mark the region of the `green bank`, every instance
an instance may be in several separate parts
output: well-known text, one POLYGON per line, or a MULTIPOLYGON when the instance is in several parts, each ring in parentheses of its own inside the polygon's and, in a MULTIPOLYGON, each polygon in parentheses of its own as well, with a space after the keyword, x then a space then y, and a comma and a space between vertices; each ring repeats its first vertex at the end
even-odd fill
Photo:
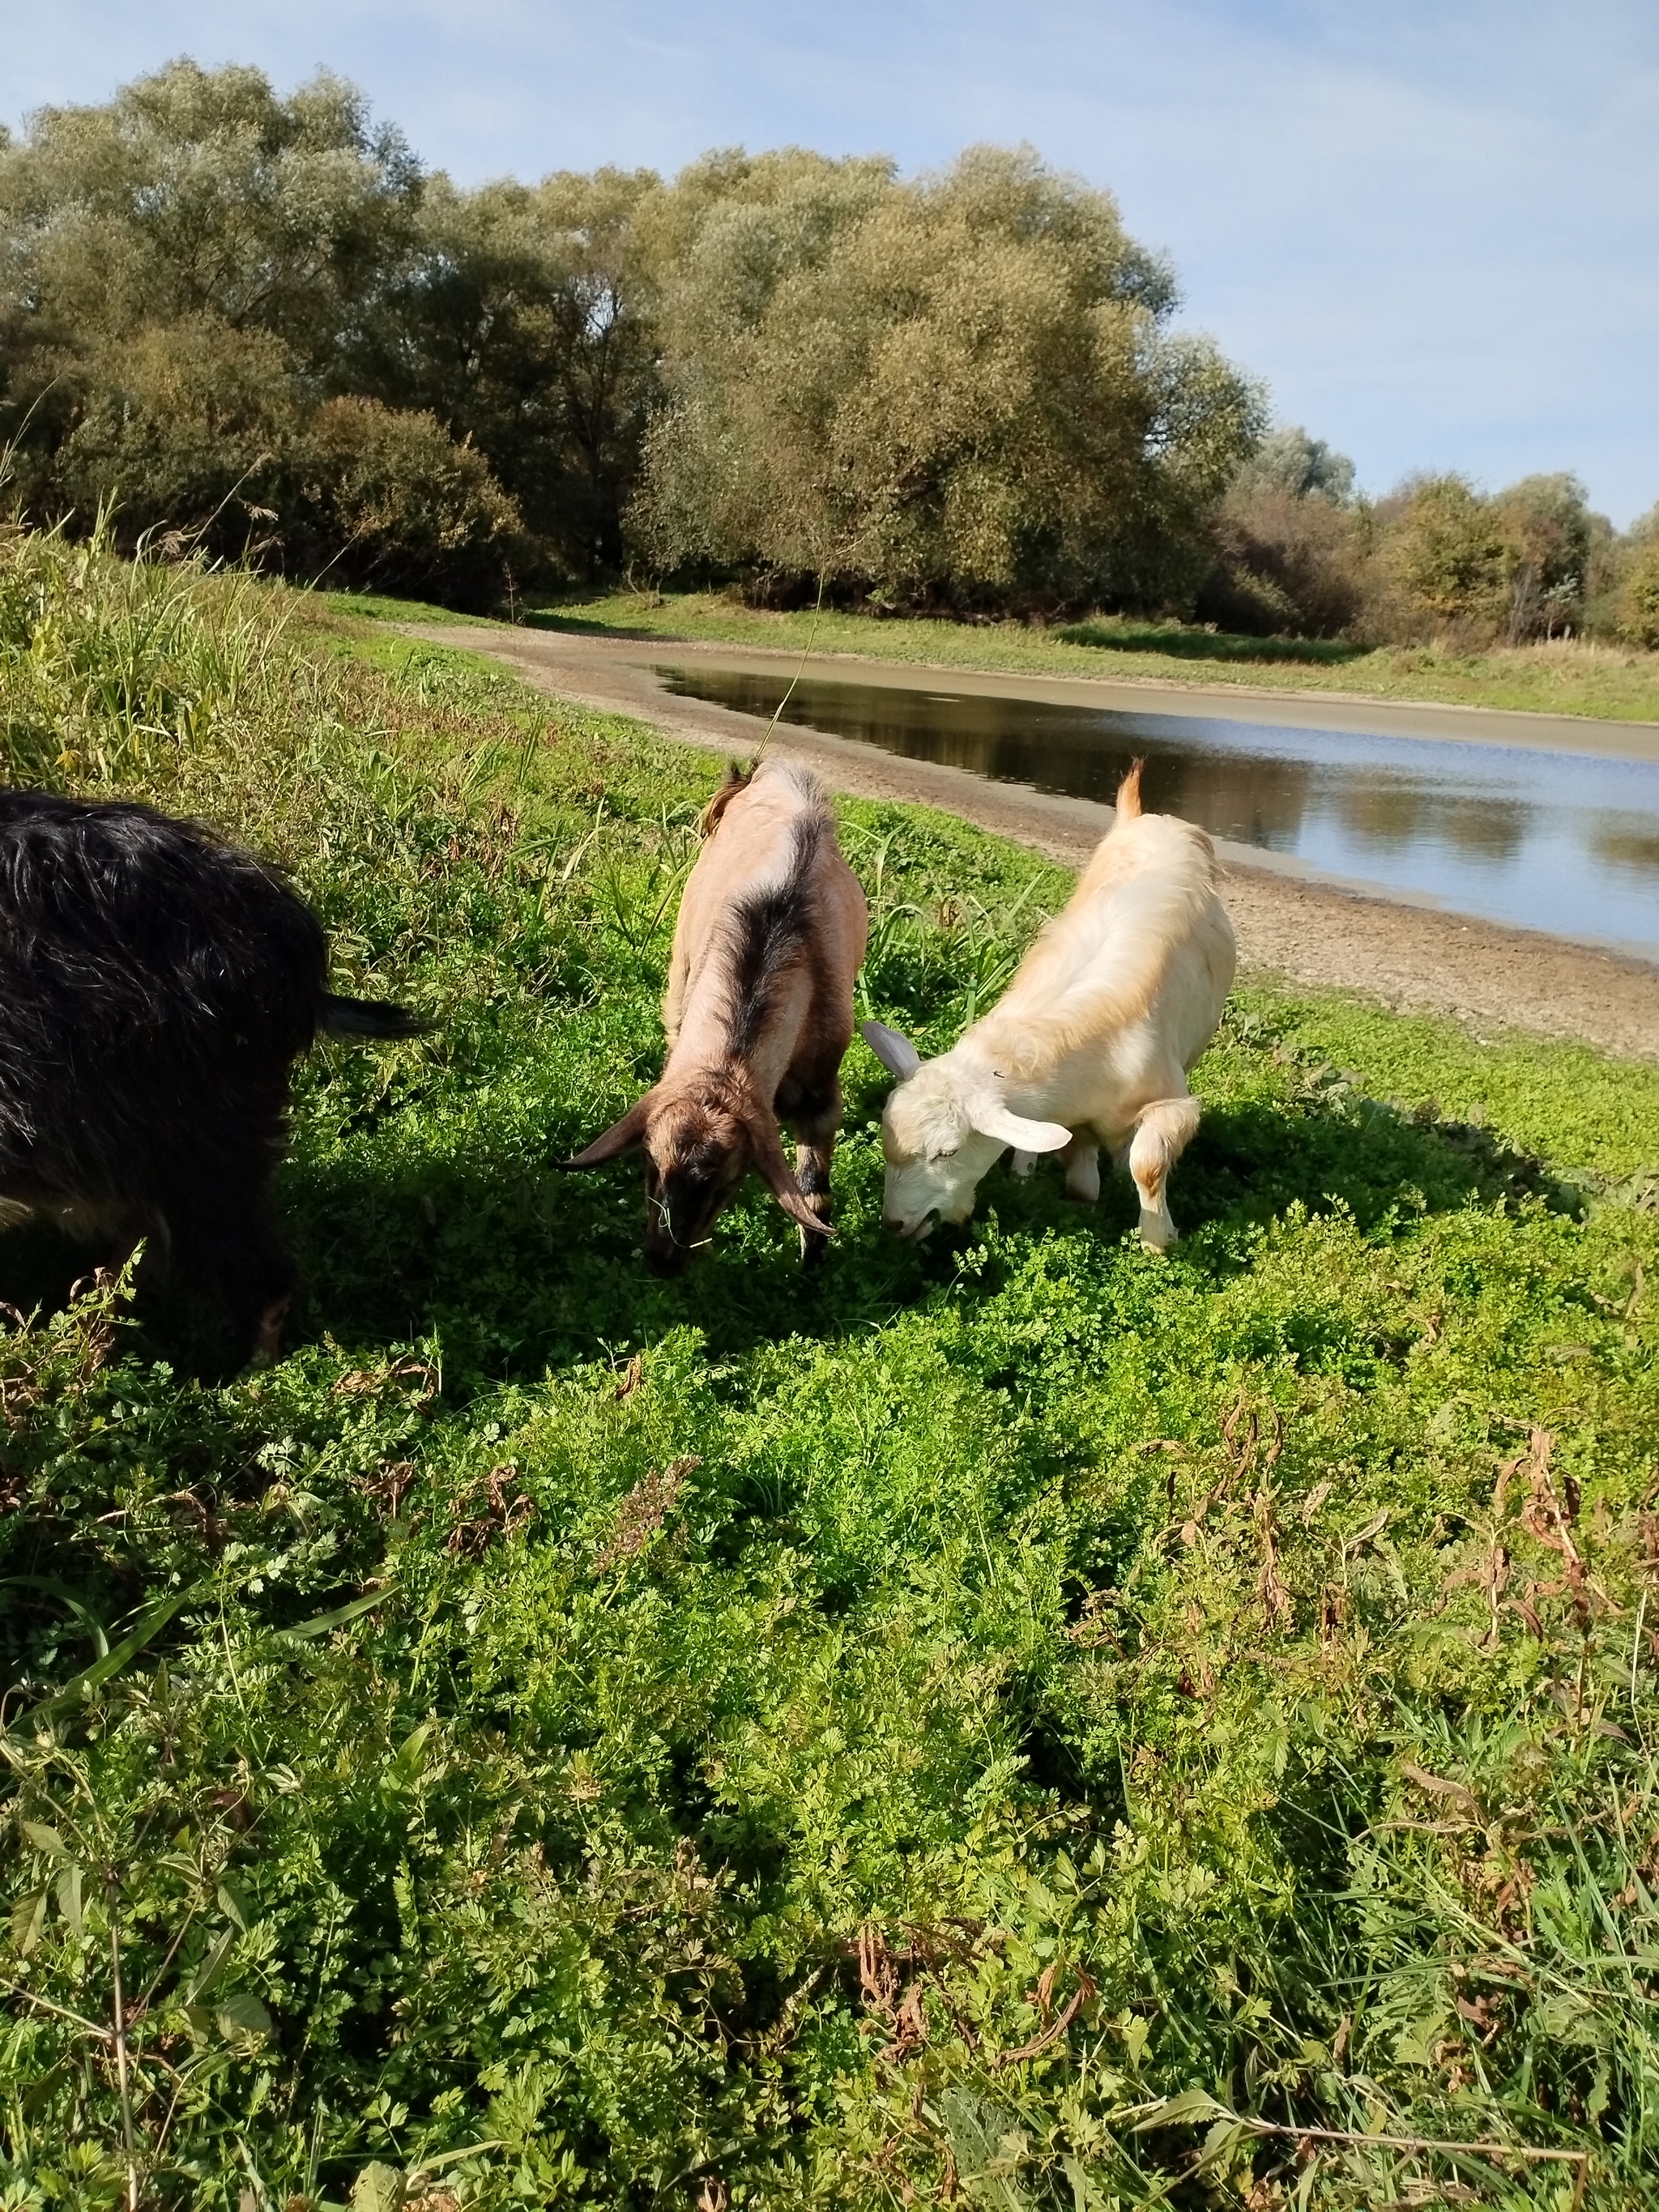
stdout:
POLYGON ((1360 646, 1341 641, 1243 635, 1194 624, 1107 617, 1039 628, 1018 620, 984 623, 881 617, 834 610, 778 612, 747 606, 735 592, 639 592, 556 602, 525 617, 532 624, 628 636, 741 644, 798 653, 807 650, 937 666, 1163 684, 1235 685, 1247 691, 1289 690, 1632 720, 1659 721, 1659 657, 1614 642, 1575 640, 1460 651, 1446 645, 1360 646))

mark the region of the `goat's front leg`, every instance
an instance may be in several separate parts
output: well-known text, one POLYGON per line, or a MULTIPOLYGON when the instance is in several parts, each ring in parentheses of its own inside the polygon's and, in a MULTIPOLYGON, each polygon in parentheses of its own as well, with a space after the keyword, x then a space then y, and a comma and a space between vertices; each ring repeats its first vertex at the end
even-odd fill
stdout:
POLYGON ((1165 1250, 1176 1240, 1177 1233, 1167 1203, 1167 1181, 1170 1174, 1199 1126, 1201 1109, 1198 1100, 1189 1096, 1157 1102, 1141 1111, 1129 1150, 1128 1164, 1140 1201, 1139 1233, 1144 1243, 1155 1250, 1165 1250))
POLYGON ((1093 1204, 1098 1200, 1101 1186, 1098 1141, 1091 1133, 1078 1132, 1059 1154, 1066 1170, 1065 1191, 1067 1198, 1080 1204, 1093 1204))
MULTIPOLYGON (((828 1091, 804 1100, 793 1116, 796 1148, 796 1180, 811 1212, 828 1225, 831 1218, 831 1167, 842 1109, 839 1085, 836 1080, 828 1091)), ((811 1268, 822 1264, 830 1239, 824 1235, 799 1229, 802 1267, 811 1268)))

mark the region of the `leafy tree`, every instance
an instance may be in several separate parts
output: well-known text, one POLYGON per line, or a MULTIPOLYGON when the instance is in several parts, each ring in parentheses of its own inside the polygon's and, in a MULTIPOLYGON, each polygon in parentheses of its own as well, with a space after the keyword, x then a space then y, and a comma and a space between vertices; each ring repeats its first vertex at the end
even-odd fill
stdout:
POLYGON ((659 565, 744 576, 756 592, 796 596, 817 581, 884 605, 1044 610, 1086 604, 1171 606, 1258 631, 1528 637, 1591 624, 1647 635, 1644 543, 1620 544, 1571 476, 1532 477, 1488 499, 1455 476, 1413 482, 1375 509, 1354 498, 1352 463, 1296 425, 1261 436, 1261 394, 1206 341, 1175 333, 1172 273, 1127 236, 1113 200, 1046 167, 1030 150, 970 149, 947 171, 905 182, 889 159, 712 152, 666 185, 653 172, 607 169, 465 191, 422 166, 351 86, 325 73, 283 99, 258 70, 175 61, 96 106, 46 107, 0 141, 0 418, 14 496, 28 513, 85 531, 114 501, 116 538, 180 535, 216 552, 481 600, 509 568, 525 580, 614 574, 641 551, 659 565))
POLYGON ((210 72, 182 59, 125 88, 106 106, 43 109, 32 118, 27 139, 0 152, 0 237, 3 238, 5 292, 16 310, 70 346, 210 314, 236 330, 263 329, 280 337, 305 374, 323 380, 411 241, 422 173, 398 131, 370 126, 362 94, 325 73, 283 101, 258 70, 234 67, 210 72))
POLYGON ((1384 503, 1385 563, 1401 599, 1407 624, 1494 634, 1508 616, 1514 566, 1513 547, 1496 507, 1460 475, 1449 474, 1415 479, 1384 503))
POLYGON ((398 319, 447 246, 441 226, 425 221, 426 179, 396 131, 371 127, 361 94, 325 74, 283 101, 255 70, 206 71, 184 60, 125 88, 105 106, 42 110, 23 143, 0 149, 0 226, 10 420, 25 504, 83 523, 113 500, 122 539, 166 528, 234 555, 254 545, 289 564, 478 599, 498 589, 507 549, 523 566, 523 526, 480 453, 467 447, 465 404, 445 408, 463 443, 420 406, 389 409, 360 390, 367 370, 423 349, 433 367, 413 385, 441 383, 432 328, 398 319))
POLYGON ((635 477, 647 410, 658 388, 652 281, 637 246, 635 217, 640 204, 662 190, 652 173, 602 170, 591 176, 556 174, 533 189, 507 182, 463 194, 441 175, 429 180, 421 211, 417 246, 374 322, 335 376, 337 388, 368 391, 398 405, 429 410, 457 437, 471 439, 564 570, 585 576, 620 568, 626 556, 621 516, 635 477))
POLYGON ((1617 605, 1617 620, 1620 631, 1628 641, 1650 649, 1659 648, 1659 506, 1635 522, 1627 536, 1617 605))
POLYGON ((1588 611, 1604 609, 1612 594, 1613 531, 1606 519, 1589 511, 1583 486, 1568 473, 1528 477, 1492 496, 1483 496, 1462 477, 1449 475, 1411 482, 1380 507, 1381 562, 1393 594, 1382 622, 1385 633, 1406 637, 1440 630, 1484 641, 1503 637, 1513 644, 1583 627, 1588 611))
POLYGON ((1280 426, 1268 432, 1239 470, 1230 489, 1231 494, 1278 493, 1298 499, 1317 496, 1334 505, 1345 506, 1352 502, 1356 467, 1350 458, 1335 451, 1323 440, 1314 438, 1301 426, 1280 426))
POLYGON ((670 400, 650 429, 638 526, 658 558, 824 577, 904 601, 1168 599, 1195 582, 1201 521, 1259 430, 1260 396, 1205 340, 1172 336, 1165 327, 1176 298, 1169 270, 1127 239, 1111 199, 1048 171, 1031 154, 977 149, 942 175, 902 185, 884 161, 831 161, 805 153, 720 157, 680 179, 672 196, 683 236, 663 301, 663 337, 670 400))
MULTIPOLYGON (((126 88, 104 106, 42 110, 20 144, 0 146, 0 419, 22 447, 20 478, 30 506, 46 514, 122 499, 128 535, 148 522, 198 525, 261 454, 286 450, 319 403, 352 396, 434 421, 474 458, 443 462, 439 476, 476 473, 479 456, 503 482, 556 568, 583 574, 623 564, 622 519, 656 380, 648 284, 632 243, 631 210, 661 185, 649 173, 552 177, 534 190, 507 183, 468 194, 422 171, 397 131, 371 125, 361 94, 326 75, 282 100, 258 71, 177 63, 126 88), (188 358, 197 369, 182 422, 155 415, 146 395, 188 358), (202 386, 210 356, 223 363, 226 390, 210 404, 202 386), (262 398, 252 407, 248 381, 256 359, 262 398)), ((290 558, 346 495, 279 518, 290 558)), ((278 472, 258 498, 276 501, 291 478, 278 472)), ((404 433, 436 468, 428 431, 404 433)))
POLYGON ((1375 508, 1352 496, 1352 464, 1298 428, 1273 431, 1237 472, 1215 520, 1216 566, 1200 598, 1200 612, 1230 627, 1271 634, 1349 635, 1407 640, 1441 632, 1516 644, 1578 629, 1605 613, 1617 585, 1612 525, 1589 510, 1583 485, 1568 473, 1529 477, 1489 497, 1457 476, 1414 479, 1375 508))
POLYGON ((0 151, 0 238, 9 320, 36 369, 13 380, 13 405, 97 349, 146 331, 210 317, 238 331, 267 331, 288 348, 297 374, 320 383, 411 240, 421 173, 396 130, 370 127, 362 93, 325 75, 281 100, 256 68, 204 70, 192 62, 173 62, 94 108, 41 108, 22 141, 0 151))
POLYGON ((1354 463, 1299 427, 1283 426, 1271 432, 1237 471, 1214 519, 1215 564, 1198 598, 1198 613, 1230 629, 1258 634, 1332 637, 1355 629, 1366 602, 1370 544, 1370 511, 1353 501, 1354 463))
POLYGON ((1509 641, 1516 644, 1540 633, 1547 636, 1581 623, 1595 523, 1583 485, 1570 473, 1529 476, 1497 495, 1494 512, 1509 541, 1511 567, 1510 600, 1506 627, 1509 641))

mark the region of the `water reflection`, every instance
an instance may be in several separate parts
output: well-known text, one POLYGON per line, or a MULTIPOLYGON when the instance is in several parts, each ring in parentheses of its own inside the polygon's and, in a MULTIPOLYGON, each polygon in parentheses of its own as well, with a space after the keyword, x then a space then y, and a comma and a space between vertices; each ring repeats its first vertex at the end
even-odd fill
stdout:
POLYGON ((1659 835, 1643 831, 1639 827, 1617 823, 1596 827, 1592 836, 1593 848, 1602 860, 1613 866, 1644 870, 1659 878, 1659 835))
MULTIPOLYGON (((783 708, 784 720, 989 778, 1108 802, 1131 758, 1144 756, 1148 807, 1181 814, 1233 841, 1303 859, 1323 869, 1437 898, 1455 909, 1566 934, 1595 936, 1659 949, 1659 763, 1224 720, 1136 714, 1005 697, 938 693, 813 678, 799 680, 783 708)), ((769 719, 789 685, 786 676, 696 667, 660 669, 669 690, 769 719)))

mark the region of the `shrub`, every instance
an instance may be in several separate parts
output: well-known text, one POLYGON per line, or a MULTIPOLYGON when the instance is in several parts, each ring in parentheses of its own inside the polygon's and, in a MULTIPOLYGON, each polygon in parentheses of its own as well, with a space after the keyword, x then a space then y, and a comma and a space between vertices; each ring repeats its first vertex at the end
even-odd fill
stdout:
POLYGON ((106 504, 117 509, 118 540, 130 547, 139 536, 159 530, 185 535, 217 552, 235 555, 268 534, 283 468, 300 418, 287 349, 280 339, 262 330, 237 330, 213 315, 200 314, 103 348, 72 374, 84 395, 75 425, 52 462, 42 504, 88 522, 106 504))
POLYGON ((1230 491, 1213 526, 1218 562, 1198 599, 1198 615, 1224 628, 1261 635, 1330 638, 1352 631, 1367 600, 1369 545, 1365 515, 1321 495, 1298 495, 1276 486, 1247 483, 1230 491))
POLYGON ((514 562, 525 559, 524 534, 516 507, 497 485, 484 459, 468 442, 457 443, 429 413, 391 410, 369 398, 340 398, 320 407, 308 428, 298 467, 293 555, 313 574, 325 568, 340 580, 464 605, 485 605, 500 598, 514 562))
POLYGON ((1246 634, 1332 638, 1354 629, 1368 592, 1369 511, 1354 504, 1354 463, 1297 425, 1272 431, 1236 473, 1212 527, 1215 562, 1199 594, 1195 611, 1201 620, 1246 634))

